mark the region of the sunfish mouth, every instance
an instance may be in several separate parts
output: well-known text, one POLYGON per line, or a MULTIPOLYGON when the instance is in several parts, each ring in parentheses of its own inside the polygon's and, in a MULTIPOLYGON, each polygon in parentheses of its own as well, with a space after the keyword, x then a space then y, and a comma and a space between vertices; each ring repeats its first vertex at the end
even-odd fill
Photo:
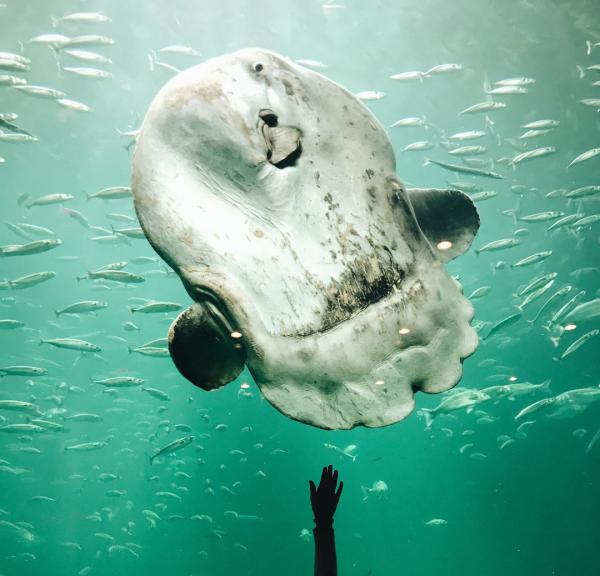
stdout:
POLYGON ((258 129, 264 140, 267 150, 267 160, 277 168, 282 169, 295 165, 302 152, 301 139, 302 135, 301 130, 296 127, 290 126, 280 126, 278 116, 270 109, 264 108, 259 111, 258 129))

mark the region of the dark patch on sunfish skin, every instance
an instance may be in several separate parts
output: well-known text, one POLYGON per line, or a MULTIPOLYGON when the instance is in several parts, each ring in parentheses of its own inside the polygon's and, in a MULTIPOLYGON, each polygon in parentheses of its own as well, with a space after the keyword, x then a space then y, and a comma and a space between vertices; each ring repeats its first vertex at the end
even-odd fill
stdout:
POLYGON ((300 330, 293 335, 298 336, 307 336, 316 332, 324 332, 351 318, 369 306, 378 302, 387 296, 396 288, 400 288, 402 282, 406 276, 406 271, 391 259, 388 263, 374 255, 369 257, 358 257, 350 263, 340 277, 325 288, 326 300, 321 324, 317 330, 300 330))

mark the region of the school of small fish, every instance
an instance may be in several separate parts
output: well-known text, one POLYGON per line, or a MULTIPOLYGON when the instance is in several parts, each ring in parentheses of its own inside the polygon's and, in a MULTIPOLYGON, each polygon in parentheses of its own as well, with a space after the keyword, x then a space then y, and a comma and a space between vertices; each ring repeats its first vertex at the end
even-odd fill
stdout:
MULTIPOLYGON (((134 214, 129 183, 119 180, 97 189, 14 190, 21 216, 18 221, 5 220, 0 243, 0 262, 18 261, 19 274, 0 273, 0 336, 23 340, 23 353, 18 357, 1 357, 0 373, 0 440, 6 440, 0 458, 0 478, 26 482, 34 489, 35 459, 45 455, 68 462, 81 458, 87 471, 77 468, 43 492, 29 495, 29 507, 58 507, 57 484, 66 484, 74 494, 102 494, 82 503, 79 522, 88 528, 96 558, 139 560, 145 550, 136 540, 144 529, 160 531, 166 524, 187 523, 200 527, 207 538, 223 542, 233 524, 261 522, 265 516, 243 499, 244 478, 227 483, 198 473, 215 453, 219 439, 232 434, 225 422, 214 422, 209 411, 194 404, 175 373, 171 380, 154 378, 154 365, 169 357, 166 328, 186 304, 160 298, 162 284, 176 277, 150 249, 134 214), (57 287, 58 279, 72 286, 46 325, 32 325, 28 311, 38 304, 27 296, 57 287), (153 499, 143 505, 122 486, 129 460, 139 451, 145 454, 146 469, 140 472, 153 487, 153 499), (218 513, 187 509, 185 503, 192 491, 202 491, 208 499, 224 501, 218 513), (106 257, 104 262, 79 258, 77 242, 58 237, 54 229, 69 225, 88 251, 106 257), (172 399, 183 395, 199 426, 192 426, 168 409, 172 399), (133 436, 119 439, 115 418, 134 420, 139 431, 133 436), (98 324, 104 313, 119 309, 123 321, 109 332, 98 324), (114 453, 115 467, 98 466, 93 458, 98 451, 114 453), (105 360, 117 352, 124 355, 125 363, 117 368, 105 360), (107 419, 115 425, 107 430, 97 427, 107 419)), ((567 116, 550 105, 542 114, 526 109, 529 95, 544 90, 543 82, 524 75, 492 80, 481 71, 481 90, 457 109, 449 128, 440 127, 417 109, 386 122, 400 162, 423 164, 424 174, 446 174, 448 187, 461 190, 482 206, 482 227, 472 255, 476 275, 458 275, 477 311, 473 322, 483 344, 472 361, 485 376, 475 387, 457 387, 444 394, 435 407, 418 410, 427 434, 447 441, 458 457, 484 462, 528 437, 542 421, 572 419, 576 424, 572 436, 582 442, 581 454, 600 453, 600 430, 581 429, 576 419, 600 400, 600 383, 596 380, 555 383, 550 376, 555 366, 566 366, 586 350, 600 352, 600 264, 577 266, 586 250, 598 250, 600 211, 600 139, 571 150, 567 116), (548 345, 547 376, 533 383, 527 380, 527 339, 543 339, 548 345), (505 365, 497 356, 521 348, 522 365, 505 365), (480 440, 485 428, 496 429, 502 423, 504 428, 495 437, 493 451, 480 440), (488 236, 485 218, 502 222, 502 236, 488 236), (539 170, 552 172, 555 188, 536 184, 539 170), (496 414, 500 405, 511 408, 512 422, 503 422, 496 414)), ((46 30, 11 47, 0 44, 0 96, 16 96, 25 114, 0 107, 0 176, 11 162, 22 162, 21 150, 44 141, 25 113, 33 106, 47 107, 47 112, 76 122, 95 112, 84 95, 115 83, 118 72, 109 30, 113 19, 101 12, 81 11, 51 19, 46 30), (56 66, 56 84, 36 84, 36 62, 42 49, 51 54, 56 66), (65 91, 63 80, 80 83, 80 92, 65 91)), ((412 90, 445 90, 472 69, 450 61, 419 70, 380 72, 379 87, 354 93, 377 113, 378 102, 412 90)), ((267 440, 254 437, 251 427, 245 425, 223 458, 222 471, 231 462, 242 463, 254 483, 268 476, 267 457, 285 458, 289 449, 277 443, 277 433, 267 440)), ((573 106, 592 123, 600 112, 598 42, 587 41, 573 70, 573 106)), ((36 562, 35 546, 43 535, 41 528, 0 508, 0 535, 10 538, 17 552, 0 552, 9 562, 36 562)), ((172 42, 142 55, 149 71, 168 78, 203 58, 192 46, 172 42)), ((389 498, 386 480, 369 478, 355 495, 367 507, 389 498)), ((358 444, 323 442, 323 454, 351 466, 361 457, 358 444)), ((130 154, 138 134, 138 127, 114 128, 130 154)), ((296 58, 298 64, 335 75, 335 69, 320 59, 296 58)), ((64 550, 77 555, 87 544, 82 541, 63 541, 64 550)), ((246 380, 236 390, 240 402, 255 396, 246 380)), ((427 527, 447 526, 446 518, 422 518, 427 527)), ((321 8, 331 14, 346 7, 328 1, 321 8)), ((93 573, 93 562, 80 566, 79 576, 93 573)), ((233 542, 231 548, 247 553, 247 543, 233 542)), ((300 539, 310 541, 310 530, 302 528, 300 539)))

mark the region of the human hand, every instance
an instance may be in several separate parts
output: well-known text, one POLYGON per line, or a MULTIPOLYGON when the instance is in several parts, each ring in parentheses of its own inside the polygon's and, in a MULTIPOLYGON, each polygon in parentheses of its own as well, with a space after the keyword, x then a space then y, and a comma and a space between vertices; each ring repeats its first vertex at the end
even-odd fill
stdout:
POLYGON ((317 488, 312 480, 309 480, 311 505, 313 510, 315 524, 318 526, 325 525, 331 525, 343 488, 343 480, 336 489, 338 475, 338 471, 332 469, 332 465, 323 468, 321 477, 318 488, 317 488))

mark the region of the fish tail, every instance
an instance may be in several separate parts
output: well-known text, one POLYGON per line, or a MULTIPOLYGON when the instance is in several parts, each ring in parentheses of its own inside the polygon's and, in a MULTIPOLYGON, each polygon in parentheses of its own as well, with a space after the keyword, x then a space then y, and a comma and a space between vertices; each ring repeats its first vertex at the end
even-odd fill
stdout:
POLYGON ((580 65, 576 65, 576 67, 579 73, 579 79, 583 79, 585 76, 585 72, 584 68, 580 65))
POLYGON ((361 485, 361 490, 363 494, 363 501, 367 500, 369 495, 369 491, 368 487, 362 486, 361 485))
POLYGON ((54 28, 56 28, 58 24, 58 19, 53 16, 50 16, 51 21, 53 29, 54 28))
POLYGON ((128 350, 129 354, 132 354, 133 350, 131 347, 131 346, 128 345, 128 350))
POLYGON ((58 318, 60 314, 58 310, 56 309, 54 309, 54 311, 56 318, 58 318))
POLYGON ((424 167, 432 164, 432 163, 430 158, 425 158, 422 165, 424 167))
POLYGON ((130 314, 134 315, 132 314, 134 314, 136 310, 135 310, 134 306, 130 306, 128 307, 130 314))
POLYGON ((484 74, 483 89, 486 94, 491 90, 491 84, 490 84, 487 72, 487 70, 484 74))
POLYGON ((432 410, 423 408, 421 411, 422 415, 424 416, 426 425, 426 429, 427 429, 431 428, 433 421, 432 410))
POLYGON ((552 393, 552 391, 550 387, 551 383, 551 379, 548 379, 542 383, 542 389, 547 393, 552 393))

